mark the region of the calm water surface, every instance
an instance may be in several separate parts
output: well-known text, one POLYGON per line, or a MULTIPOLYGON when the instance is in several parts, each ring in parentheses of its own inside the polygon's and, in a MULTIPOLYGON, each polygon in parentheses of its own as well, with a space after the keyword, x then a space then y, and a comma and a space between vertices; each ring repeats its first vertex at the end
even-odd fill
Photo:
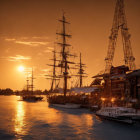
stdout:
POLYGON ((131 126, 117 123, 108 121, 102 121, 98 118, 91 112, 85 109, 66 109, 49 107, 49 106, 45 99, 44 101, 40 102, 33 103, 29 102, 19 101, 19 96, 0 96, 0 140, 140 140, 140 126, 131 126))

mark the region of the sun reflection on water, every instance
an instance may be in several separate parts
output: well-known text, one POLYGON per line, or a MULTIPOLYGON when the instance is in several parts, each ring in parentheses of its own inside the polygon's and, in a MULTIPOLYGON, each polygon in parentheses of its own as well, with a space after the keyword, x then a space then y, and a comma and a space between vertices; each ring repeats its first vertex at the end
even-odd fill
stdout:
POLYGON ((17 101, 15 105, 16 105, 16 109, 14 125, 14 131, 16 132, 16 136, 18 140, 21 140, 31 132, 33 132, 31 134, 35 132, 35 137, 39 135, 42 135, 43 138, 46 133, 47 136, 46 132, 49 132, 50 134, 54 134, 58 136, 58 137, 61 136, 62 132, 62 130, 65 131, 65 127, 69 132, 67 133, 74 133, 74 134, 79 136, 79 138, 86 137, 88 140, 88 136, 93 128, 94 122, 93 117, 91 114, 85 113, 75 114, 68 110, 50 107, 47 102, 30 103, 21 101, 17 101))
POLYGON ((15 123, 14 128, 15 126, 15 132, 19 135, 24 135, 25 134, 24 125, 25 127, 24 119, 25 113, 24 109, 23 102, 19 101, 17 102, 16 111, 17 111, 16 114, 15 119, 15 123))

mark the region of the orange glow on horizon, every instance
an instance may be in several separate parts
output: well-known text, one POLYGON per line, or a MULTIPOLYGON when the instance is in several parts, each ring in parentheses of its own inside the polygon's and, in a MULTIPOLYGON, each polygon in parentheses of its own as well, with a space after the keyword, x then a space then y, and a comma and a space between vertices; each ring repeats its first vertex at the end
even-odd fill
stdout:
MULTIPOLYGON (((28 69, 28 67, 34 67, 33 72, 35 78, 35 88, 37 89, 46 90, 44 89, 50 90, 51 80, 47 79, 45 75, 51 75, 53 70, 48 64, 53 64, 53 60, 49 60, 53 58, 53 47, 58 52, 62 51, 60 45, 55 42, 61 42, 62 40, 61 36, 55 34, 62 31, 62 24, 56 19, 62 19, 62 7, 65 7, 65 15, 66 19, 70 24, 66 24, 66 34, 72 35, 72 38, 67 38, 66 43, 72 46, 68 46, 70 54, 75 55, 75 53, 77 57, 68 57, 69 61, 76 63, 79 63, 79 53, 83 54, 82 55, 81 62, 87 66, 84 69, 88 76, 89 77, 83 77, 83 86, 89 86, 93 81, 93 76, 103 74, 105 70, 105 58, 106 58, 109 45, 109 38, 111 31, 116 3, 115 0, 98 0, 90 0, 86 1, 82 0, 76 1, 64 1, 66 2, 56 0, 48 1, 36 1, 32 0, 28 1, 16 1, 16 0, 7 2, 1 0, 0 4, 2 8, 0 19, 0 28, 1 33, 0 40, 0 63, 1 71, 0 75, 1 79, 0 88, 3 89, 10 88, 14 90, 20 90, 26 85, 27 75, 30 77, 32 75, 28 75, 28 71, 33 71, 28 69), (23 65, 25 69, 19 68, 18 67, 23 65), (7 18, 4 21, 3 17, 7 18), (9 7, 9 10, 6 8, 9 7), (83 10, 76 10, 81 9, 83 10)), ((140 32, 139 24, 140 25, 139 13, 140 5, 140 0, 124 0, 126 18, 127 18, 129 32, 131 35, 130 39, 134 57, 135 56, 137 69, 140 69, 140 54, 139 56, 140 48, 139 46, 140 42, 139 36, 140 32)), ((119 31, 117 35, 117 39, 113 62, 112 66, 120 66, 125 64, 121 31, 119 31)), ((77 85, 79 77, 74 76, 78 74, 78 69, 73 68, 76 66, 70 64, 72 69, 69 69, 69 73, 73 75, 72 78, 68 78, 68 88, 77 85)), ((55 53, 57 58, 59 61, 61 58, 59 53, 55 53)), ((58 66, 55 73, 62 72, 58 66)), ((60 82, 60 86, 62 87, 64 83, 60 82)))

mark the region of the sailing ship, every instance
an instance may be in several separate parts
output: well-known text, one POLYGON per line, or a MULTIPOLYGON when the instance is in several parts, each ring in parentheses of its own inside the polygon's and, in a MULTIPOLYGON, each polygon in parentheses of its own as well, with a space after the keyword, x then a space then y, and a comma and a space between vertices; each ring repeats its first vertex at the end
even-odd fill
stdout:
POLYGON ((24 95, 21 96, 22 100, 25 101, 32 101, 30 102, 34 101, 32 102, 36 101, 40 101, 44 98, 40 96, 35 96, 34 93, 34 78, 35 80, 33 73, 33 69, 32 67, 31 76, 31 86, 29 83, 28 71, 27 74, 27 81, 26 79, 27 83, 27 89, 24 94, 24 95))
POLYGON ((54 62, 58 61, 58 64, 54 63, 55 64, 53 66, 55 71, 55 67, 59 67, 61 70, 61 74, 57 76, 56 77, 54 70, 53 73, 52 79, 56 80, 58 78, 63 79, 63 93, 60 95, 57 94, 59 93, 53 94, 52 93, 48 95, 48 101, 49 103, 54 105, 57 106, 57 105, 62 107, 71 108, 79 108, 80 106, 81 105, 76 103, 78 103, 78 101, 75 97, 70 95, 68 92, 69 92, 68 85, 68 79, 72 78, 71 77, 71 75, 69 73, 69 69, 71 69, 70 64, 76 64, 68 59, 71 57, 75 57, 75 55, 71 54, 69 48, 71 45, 67 43, 67 38, 69 38, 72 36, 66 33, 66 24, 70 24, 71 23, 67 22, 65 17, 64 12, 62 17, 63 18, 58 21, 61 22, 62 26, 62 32, 58 33, 55 33, 60 36, 61 36, 62 42, 58 42, 57 44, 61 47, 61 51, 57 53, 61 54, 60 55, 60 60, 54 59, 54 62))

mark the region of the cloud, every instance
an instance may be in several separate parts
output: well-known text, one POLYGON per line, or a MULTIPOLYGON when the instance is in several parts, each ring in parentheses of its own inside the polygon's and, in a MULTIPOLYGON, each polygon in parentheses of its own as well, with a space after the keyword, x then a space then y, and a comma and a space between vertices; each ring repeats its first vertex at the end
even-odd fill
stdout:
POLYGON ((51 47, 47 47, 48 49, 53 50, 55 48, 51 47))
POLYGON ((11 38, 10 40, 10 38, 6 38, 5 41, 15 41, 16 39, 15 38, 11 38))
POLYGON ((50 50, 44 50, 45 53, 49 53, 53 51, 50 50))
POLYGON ((41 73, 37 76, 43 78, 46 78, 46 73, 47 75, 50 71, 50 69, 41 69, 41 73))
POLYGON ((42 78, 46 78, 45 74, 39 74, 38 77, 42 78))
POLYGON ((34 46, 47 45, 49 43, 47 42, 37 42, 33 41, 35 42, 23 41, 15 41, 15 43, 20 44, 32 46, 34 46))
POLYGON ((50 42, 46 40, 48 40, 48 37, 21 37, 19 38, 5 38, 5 41, 12 42, 18 44, 20 44, 30 46, 36 47, 39 46, 44 46, 48 44, 50 42))
POLYGON ((51 69, 43 69, 40 71, 47 72, 51 69))
POLYGON ((9 62, 10 61, 16 61, 29 60, 32 58, 29 56, 15 55, 17 56, 10 56, 7 58, 9 62))
POLYGON ((48 37, 44 36, 43 37, 35 36, 31 38, 36 39, 48 39, 48 37))
POLYGON ((43 51, 46 53, 48 53, 53 52, 51 51, 55 49, 53 47, 47 47, 47 49, 43 51))

